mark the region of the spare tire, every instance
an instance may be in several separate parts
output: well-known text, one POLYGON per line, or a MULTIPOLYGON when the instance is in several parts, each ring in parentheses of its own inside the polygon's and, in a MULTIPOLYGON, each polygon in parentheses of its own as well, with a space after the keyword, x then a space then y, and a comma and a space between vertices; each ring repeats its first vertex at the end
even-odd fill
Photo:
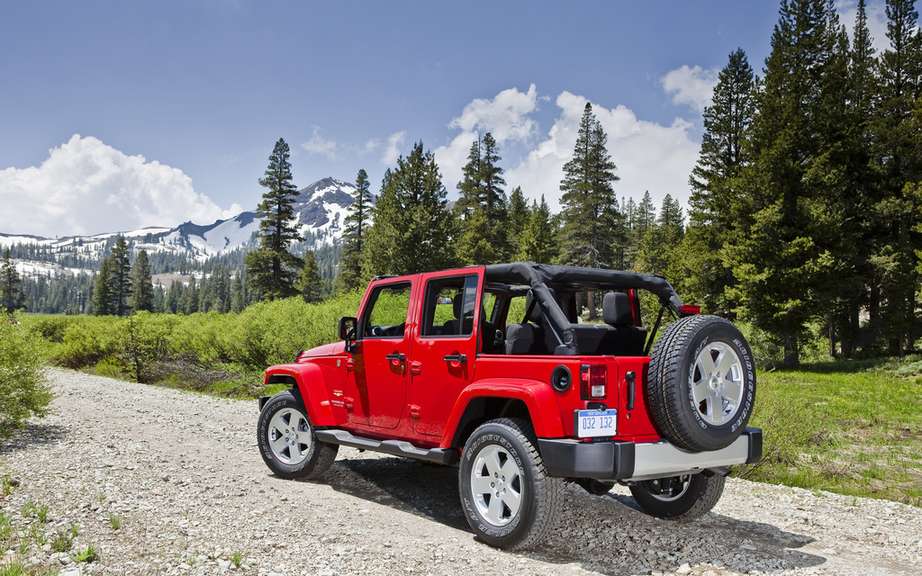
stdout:
POLYGON ((681 318, 669 326, 655 345, 651 357, 645 394, 647 407, 659 432, 677 447, 691 451, 717 450, 729 446, 745 429, 754 408, 756 381, 754 361, 750 347, 738 329, 725 319, 707 314, 681 318))

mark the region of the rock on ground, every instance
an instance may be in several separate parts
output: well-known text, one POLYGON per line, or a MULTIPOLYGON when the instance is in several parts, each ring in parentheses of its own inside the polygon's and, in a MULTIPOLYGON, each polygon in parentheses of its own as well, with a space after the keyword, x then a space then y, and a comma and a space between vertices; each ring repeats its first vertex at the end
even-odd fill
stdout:
POLYGON ((0 554, 70 574, 247 574, 268 576, 413 574, 540 575, 581 574, 684 574, 707 575, 762 574, 916 575, 922 573, 922 510, 892 502, 848 497, 731 479, 715 511, 696 523, 682 525, 656 520, 637 511, 625 488, 597 498, 568 485, 565 506, 552 538, 536 552, 506 553, 478 543, 467 529, 458 501, 456 470, 344 448, 324 482, 283 481, 272 476, 259 457, 255 441, 256 403, 226 400, 55 369, 48 372, 57 397, 51 415, 36 422, 0 450, 0 470, 20 483, 0 505, 13 521, 14 535, 47 534, 47 542, 1 550, 0 554), (53 552, 50 539, 74 525, 78 529, 71 553, 53 552), (50 507, 45 524, 21 514, 26 501, 50 507), (96 562, 75 564, 72 555, 92 544, 100 556, 96 562))

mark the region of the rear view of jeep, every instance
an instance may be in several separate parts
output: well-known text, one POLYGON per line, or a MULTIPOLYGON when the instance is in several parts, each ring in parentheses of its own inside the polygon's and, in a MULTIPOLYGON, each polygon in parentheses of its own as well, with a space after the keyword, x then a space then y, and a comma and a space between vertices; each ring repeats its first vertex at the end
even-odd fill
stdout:
POLYGON ((511 263, 375 279, 369 286, 357 316, 341 320, 342 343, 303 353, 294 364, 267 369, 266 383, 289 382, 293 390, 263 401, 259 426, 259 444, 264 460, 276 474, 286 477, 319 477, 333 462, 340 444, 458 467, 461 504, 473 532, 486 543, 503 548, 535 547, 549 533, 564 495, 563 484, 572 481, 594 494, 605 494, 617 483, 627 485, 642 510, 664 519, 688 521, 708 512, 720 498, 730 466, 755 462, 761 457, 762 431, 746 427, 754 407, 756 380, 752 351, 739 331, 727 319, 699 314, 697 307, 686 305, 662 277, 609 270, 522 263, 511 263), (656 310, 645 323, 643 311, 656 310))

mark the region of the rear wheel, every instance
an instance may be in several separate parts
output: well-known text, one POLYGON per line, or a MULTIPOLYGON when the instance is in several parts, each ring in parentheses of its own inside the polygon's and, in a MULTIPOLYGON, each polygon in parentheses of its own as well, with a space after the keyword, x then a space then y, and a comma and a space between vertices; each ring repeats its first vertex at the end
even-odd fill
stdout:
POLYGON ((302 403, 292 392, 288 391, 272 397, 264 406, 260 414, 257 426, 257 438, 261 456, 269 468, 277 475, 283 478, 318 478, 330 468, 336 457, 339 446, 318 442, 302 403))
POLYGON ((629 486, 630 490, 641 509, 650 515, 665 519, 684 521, 693 520, 705 514, 713 508, 721 497, 725 484, 725 477, 717 474, 699 473, 689 475, 638 482, 629 486))
POLYGON ((531 427, 521 420, 503 418, 490 421, 477 428, 466 442, 459 471, 459 484, 462 507, 471 529, 481 540, 495 547, 521 549, 533 547, 545 538, 556 516, 561 496, 562 480, 547 476, 543 462, 537 449, 531 427))

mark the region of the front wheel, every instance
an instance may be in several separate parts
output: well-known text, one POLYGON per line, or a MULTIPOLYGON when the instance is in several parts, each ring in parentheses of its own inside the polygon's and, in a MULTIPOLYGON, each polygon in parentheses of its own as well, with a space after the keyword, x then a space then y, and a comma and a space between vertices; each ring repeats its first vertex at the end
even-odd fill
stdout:
POLYGON ((462 507, 470 527, 481 540, 493 546, 506 549, 522 549, 534 547, 545 538, 555 519, 561 497, 562 479, 548 477, 531 429, 526 421, 503 418, 490 421, 477 428, 466 442, 459 471, 459 488, 462 507))
POLYGON ((705 514, 713 508, 720 498, 724 489, 726 478, 721 475, 704 472, 695 474, 637 482, 628 487, 641 509, 648 514, 663 519, 685 521, 693 520, 705 514))
POLYGON ((275 395, 266 402, 260 414, 257 426, 258 445, 264 462, 277 476, 288 479, 300 478, 307 479, 318 478, 329 469, 336 457, 339 446, 318 441, 301 401, 292 392, 288 391, 275 395))

